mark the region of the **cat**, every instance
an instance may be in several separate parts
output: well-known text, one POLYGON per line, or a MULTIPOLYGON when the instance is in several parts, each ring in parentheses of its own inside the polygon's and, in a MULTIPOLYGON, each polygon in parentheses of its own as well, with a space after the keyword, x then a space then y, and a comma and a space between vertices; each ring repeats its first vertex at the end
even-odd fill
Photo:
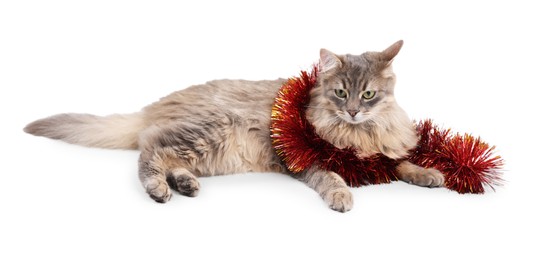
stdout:
MULTIPOLYGON (((270 132, 271 110, 279 89, 286 79, 256 81, 236 80, 216 80, 175 92, 144 108, 140 112, 120 115, 116 114, 103 117, 86 114, 59 114, 32 122, 24 128, 25 132, 84 146, 119 149, 140 149, 138 164, 140 180, 150 197, 157 202, 164 203, 171 199, 173 189, 182 195, 194 197, 198 195, 200 187, 198 177, 221 175, 244 172, 276 172, 288 174, 305 183, 319 194, 331 209, 341 212, 349 211, 353 206, 352 194, 344 180, 334 172, 326 171, 313 167, 297 174, 289 173, 274 151, 271 142, 270 132)), ((311 99, 305 115, 320 137, 339 148, 354 147, 362 158, 379 153, 393 159, 399 159, 407 155, 409 150, 416 146, 418 139, 412 122, 396 102, 394 96, 395 77, 391 63, 404 44, 401 40, 380 52, 366 52, 359 55, 338 55, 324 49, 320 50, 318 82, 311 91, 311 99)), ((396 169, 398 178, 404 181, 421 186, 438 187, 444 184, 444 177, 437 169, 425 169, 403 160, 396 169)))

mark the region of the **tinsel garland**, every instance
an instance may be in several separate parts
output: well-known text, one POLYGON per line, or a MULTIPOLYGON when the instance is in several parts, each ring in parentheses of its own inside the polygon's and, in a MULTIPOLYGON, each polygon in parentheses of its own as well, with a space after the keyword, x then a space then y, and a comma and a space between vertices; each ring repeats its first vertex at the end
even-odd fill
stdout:
POLYGON ((395 168, 403 160, 408 160, 413 163, 427 168, 432 167, 441 171, 445 176, 445 186, 460 193, 484 193, 484 186, 492 187, 501 184, 501 170, 503 163, 501 157, 493 154, 495 147, 487 144, 480 139, 467 134, 452 134, 450 129, 444 130, 433 124, 431 120, 420 121, 415 126, 420 139, 416 148, 411 151, 409 156, 401 160, 394 160, 380 154, 364 159, 358 158, 354 148, 339 149, 317 135, 314 128, 307 120, 305 114, 305 108, 310 99, 310 91, 317 82, 318 74, 318 69, 315 65, 310 72, 302 71, 300 77, 289 79, 280 89, 272 109, 271 134, 274 149, 290 171, 296 174, 305 170, 314 165, 322 169, 337 172, 351 187, 358 187, 363 185, 387 183, 398 180, 395 168))

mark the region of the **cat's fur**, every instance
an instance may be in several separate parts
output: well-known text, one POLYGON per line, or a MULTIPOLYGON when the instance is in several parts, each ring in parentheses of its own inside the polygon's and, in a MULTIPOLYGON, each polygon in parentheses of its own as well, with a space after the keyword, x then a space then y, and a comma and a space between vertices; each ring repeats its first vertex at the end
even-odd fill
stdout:
MULTIPOLYGON (((128 149, 140 149, 139 176, 148 194, 157 202, 166 202, 172 197, 171 188, 186 196, 197 196, 200 186, 197 177, 220 175, 242 172, 287 172, 272 148, 269 129, 272 104, 284 79, 270 81, 220 80, 212 81, 175 92, 133 114, 102 117, 85 114, 61 114, 38 120, 28 125, 24 130, 29 133, 77 144, 94 147, 128 149)), ((360 55, 336 55, 326 50, 321 50, 319 81, 312 91, 310 104, 306 112, 307 117, 321 137, 340 148, 355 147, 362 157, 380 153, 395 159, 403 157, 416 145, 417 137, 412 124, 405 113, 397 104, 394 97, 395 76, 390 65, 404 43, 400 41, 381 52, 367 52, 360 55), (372 99, 365 99, 360 95, 369 89, 376 94, 372 99), (336 93, 341 88, 347 96, 341 99, 336 93)), ((352 196, 345 182, 335 173, 313 167, 300 174, 290 174, 317 191, 332 209, 343 212, 352 209, 352 196)), ((402 180, 423 186, 442 186, 444 180, 442 174, 434 169, 425 169, 404 161, 397 167, 398 175, 402 180)))

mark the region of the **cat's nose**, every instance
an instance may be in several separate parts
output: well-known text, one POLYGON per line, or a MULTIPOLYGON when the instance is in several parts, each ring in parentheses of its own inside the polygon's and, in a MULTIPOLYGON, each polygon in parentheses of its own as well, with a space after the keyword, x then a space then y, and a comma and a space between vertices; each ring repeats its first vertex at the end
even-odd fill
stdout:
POLYGON ((356 115, 359 111, 360 110, 347 110, 347 112, 348 112, 350 116, 355 117, 356 115))

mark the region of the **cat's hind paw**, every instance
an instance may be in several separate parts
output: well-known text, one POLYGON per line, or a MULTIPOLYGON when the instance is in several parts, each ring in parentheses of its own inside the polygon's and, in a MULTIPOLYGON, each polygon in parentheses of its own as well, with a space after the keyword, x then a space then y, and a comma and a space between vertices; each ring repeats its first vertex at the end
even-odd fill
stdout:
POLYGON ((167 177, 167 181, 172 189, 176 190, 176 191, 185 196, 194 197, 198 195, 200 188, 200 184, 197 177, 188 171, 184 169, 179 169, 174 171, 167 177))
POLYGON ((153 179, 146 182, 146 191, 154 201, 161 203, 165 203, 171 199, 172 195, 172 193, 166 181, 161 180, 157 179, 153 179))

